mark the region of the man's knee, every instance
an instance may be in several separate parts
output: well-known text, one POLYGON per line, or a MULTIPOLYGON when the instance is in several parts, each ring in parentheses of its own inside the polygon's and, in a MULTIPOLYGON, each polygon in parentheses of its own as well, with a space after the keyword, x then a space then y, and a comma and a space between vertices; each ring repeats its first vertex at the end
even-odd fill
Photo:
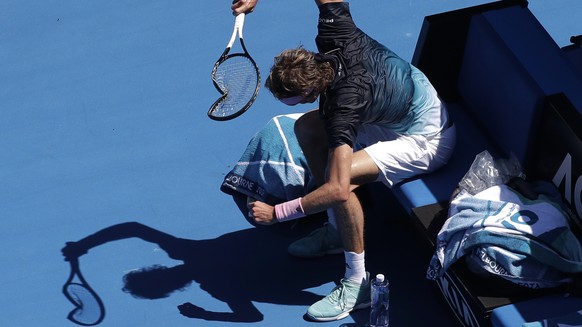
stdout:
POLYGON ((294 131, 301 147, 305 145, 314 145, 320 143, 327 143, 327 138, 323 121, 319 116, 317 111, 310 111, 299 117, 295 123, 294 127, 294 131))

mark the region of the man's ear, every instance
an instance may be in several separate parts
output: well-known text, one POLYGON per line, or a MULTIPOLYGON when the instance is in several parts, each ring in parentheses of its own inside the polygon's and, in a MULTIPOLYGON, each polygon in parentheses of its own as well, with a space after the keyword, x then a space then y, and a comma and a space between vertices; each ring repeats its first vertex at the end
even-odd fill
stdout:
POLYGON ((310 87, 306 89, 301 92, 301 94, 303 97, 307 97, 307 96, 311 95, 314 89, 314 87, 310 87))

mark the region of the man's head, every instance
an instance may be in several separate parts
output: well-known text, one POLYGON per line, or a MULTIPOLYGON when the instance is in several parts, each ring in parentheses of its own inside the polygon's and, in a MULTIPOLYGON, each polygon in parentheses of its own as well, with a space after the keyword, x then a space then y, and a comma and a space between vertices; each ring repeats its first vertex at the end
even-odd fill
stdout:
POLYGON ((330 84, 334 77, 334 71, 330 62, 318 61, 315 53, 301 48, 285 50, 274 59, 274 64, 266 81, 265 85, 277 99, 288 105, 295 105, 299 103, 311 103, 315 101, 323 90, 330 84))

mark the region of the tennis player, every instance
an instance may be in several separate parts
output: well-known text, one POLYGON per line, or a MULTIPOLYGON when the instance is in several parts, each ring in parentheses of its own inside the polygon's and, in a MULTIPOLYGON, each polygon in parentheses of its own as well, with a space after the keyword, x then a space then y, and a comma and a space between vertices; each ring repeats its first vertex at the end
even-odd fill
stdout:
MULTIPOLYGON (((309 307, 307 315, 316 321, 330 321, 344 318, 354 309, 367 308, 370 304, 370 278, 365 266, 363 209, 353 190, 363 184, 379 181, 390 187, 408 178, 433 171, 445 165, 452 153, 456 137, 454 126, 449 127, 448 114, 436 91, 424 74, 419 70, 357 28, 351 16, 349 4, 340 0, 316 0, 319 10, 318 34, 316 38, 318 53, 301 48, 286 50, 276 57, 265 85, 281 102, 291 106, 301 103, 312 103, 319 99, 319 109, 308 112, 297 120, 295 130, 313 176, 321 185, 306 196, 273 206, 257 201, 249 203, 250 213, 258 223, 271 224, 327 210, 331 222, 290 246, 290 253, 306 257, 315 257, 343 250, 346 266, 344 277, 331 294, 309 307)), ((252 11, 257 3, 252 0, 235 0, 232 7, 234 13, 252 11)))

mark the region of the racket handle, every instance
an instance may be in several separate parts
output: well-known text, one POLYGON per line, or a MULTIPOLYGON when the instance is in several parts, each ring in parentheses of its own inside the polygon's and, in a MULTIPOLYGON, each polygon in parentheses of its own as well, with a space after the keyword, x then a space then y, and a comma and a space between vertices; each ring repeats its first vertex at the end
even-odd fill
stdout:
POLYGON ((245 15, 246 17, 245 13, 241 13, 235 17, 235 22, 234 27, 239 30, 239 35, 242 35, 243 25, 244 27, 245 15))
POLYGON ((242 13, 235 17, 235 21, 232 34, 226 48, 225 53, 229 52, 228 51, 233 45, 235 41, 237 35, 242 38, 242 30, 244 23, 245 15, 246 14, 242 13))

